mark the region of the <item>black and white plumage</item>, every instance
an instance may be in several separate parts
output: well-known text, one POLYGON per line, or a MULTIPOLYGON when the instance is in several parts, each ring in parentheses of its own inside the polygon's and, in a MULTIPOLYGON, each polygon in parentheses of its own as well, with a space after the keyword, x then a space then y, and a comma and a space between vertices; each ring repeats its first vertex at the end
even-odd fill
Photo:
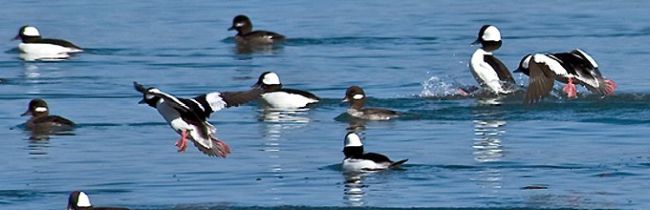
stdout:
POLYGON ((26 129, 39 133, 48 133, 56 131, 61 131, 74 129, 75 123, 68 119, 60 116, 54 115, 49 115, 49 109, 48 105, 45 100, 38 98, 30 101, 28 108, 21 116, 31 115, 30 119, 25 122, 26 129))
POLYGON ((237 32, 235 39, 237 43, 241 45, 269 45, 281 43, 285 40, 285 36, 281 35, 281 34, 269 31, 259 30, 253 31, 253 24, 247 16, 243 15, 238 15, 233 18, 232 25, 228 30, 236 30, 237 32))
POLYGON ((21 52, 21 56, 27 60, 54 59, 64 59, 69 58, 71 53, 83 52, 82 48, 66 40, 56 39, 42 38, 37 28, 33 26, 25 25, 20 28, 18 34, 14 39, 20 39, 21 41, 18 47, 21 52))
POLYGON ((516 82, 507 68, 500 60, 493 55, 493 51, 497 50, 502 44, 500 31, 494 26, 490 25, 484 25, 480 30, 477 40, 473 43, 480 43, 481 47, 474 52, 470 60, 470 68, 473 75, 479 84, 480 85, 485 88, 496 94, 507 94, 512 92, 516 82))
POLYGON ((261 96, 262 101, 271 108, 280 109, 295 109, 307 107, 309 105, 319 102, 320 98, 309 92, 301 90, 284 88, 283 87, 277 74, 273 72, 268 71, 261 74, 257 82, 252 86, 261 88, 265 91, 261 96))
POLYGON ((382 154, 369 152, 370 153, 364 153, 364 148, 360 138, 355 132, 350 132, 345 135, 343 154, 344 153, 345 157, 342 163, 342 167, 345 172, 362 172, 384 170, 386 169, 397 168, 407 161, 409 159, 405 159, 398 161, 392 161, 386 156, 382 154))
MULTIPOLYGON (((252 89, 248 91, 234 92, 213 92, 188 99, 176 97, 170 94, 161 91, 155 87, 146 88, 142 85, 134 82, 135 89, 143 94, 143 100, 139 103, 145 103, 152 107, 156 108, 163 117, 175 131, 181 134, 181 140, 183 139, 186 132, 197 148, 202 152, 210 156, 215 156, 224 157, 231 152, 229 147, 215 137, 216 128, 207 121, 211 113, 229 107, 238 106, 242 104, 258 98, 263 91, 258 88, 252 89)), ((184 151, 184 145, 180 139, 177 145, 180 151, 184 151)))
POLYGON ((391 110, 384 109, 378 108, 364 108, 366 96, 362 88, 358 86, 351 86, 346 90, 346 94, 342 102, 350 102, 350 108, 346 111, 351 117, 367 120, 389 120, 395 118, 399 116, 398 112, 391 110))
POLYGON ((617 86, 615 82, 604 78, 598 68, 598 65, 593 58, 581 49, 576 49, 569 52, 540 54, 542 53, 533 54, 529 54, 523 57, 516 72, 520 72, 529 76, 529 84, 524 102, 531 104, 537 102, 549 94, 553 87, 555 80, 567 84, 563 89, 569 98, 576 97, 576 89, 574 83, 582 85, 592 92, 604 96, 613 94, 617 86))
POLYGON ((70 193, 68 200, 68 204, 66 208, 66 210, 129 210, 128 208, 112 207, 93 207, 87 194, 81 191, 74 191, 70 193))

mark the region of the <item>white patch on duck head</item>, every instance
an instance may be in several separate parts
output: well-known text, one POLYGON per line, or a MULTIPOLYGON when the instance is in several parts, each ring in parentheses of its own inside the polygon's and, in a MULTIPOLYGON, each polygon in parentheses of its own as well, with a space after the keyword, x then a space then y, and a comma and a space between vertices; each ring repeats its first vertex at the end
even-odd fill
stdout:
POLYGON ((153 94, 159 94, 162 92, 158 89, 156 88, 152 88, 147 90, 146 91, 144 95, 145 99, 150 100, 156 97, 157 96, 153 94))
POLYGON ((280 80, 277 74, 273 72, 268 72, 270 73, 265 74, 263 78, 262 83, 266 85, 277 85, 281 84, 280 81, 280 80))
POLYGON ((354 147, 363 146, 363 145, 359 136, 355 133, 350 133, 346 135, 345 140, 345 147, 354 147))
POLYGON ((501 35, 499 30, 494 26, 488 26, 484 31, 482 37, 480 38, 484 41, 501 41, 501 35))
POLYGON ((365 96, 362 94, 356 94, 351 97, 354 99, 359 100, 364 98, 365 96))
POLYGON ((578 48, 578 49, 575 50, 577 51, 591 63, 594 68, 598 68, 598 65, 594 59, 589 55, 585 52, 578 48))
POLYGON ((79 195, 77 199, 77 206, 80 207, 90 207, 93 205, 90 202, 89 197, 83 192, 79 192, 79 195))
POLYGON ((237 22, 235 25, 235 27, 243 27, 245 24, 245 22, 237 22))
POLYGON ((39 30, 32 26, 28 26, 23 29, 22 34, 26 36, 40 36, 39 30))
POLYGON ((48 111, 47 107, 37 107, 33 110, 36 112, 44 112, 48 111))

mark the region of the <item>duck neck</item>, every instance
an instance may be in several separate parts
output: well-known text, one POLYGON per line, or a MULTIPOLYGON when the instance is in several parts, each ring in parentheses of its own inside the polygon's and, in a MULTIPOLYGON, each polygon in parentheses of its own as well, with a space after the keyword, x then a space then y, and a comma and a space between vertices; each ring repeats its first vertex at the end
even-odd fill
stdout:
POLYGON ((262 89, 263 88, 265 92, 269 92, 278 91, 282 89, 282 85, 280 84, 276 84, 272 85, 262 85, 262 89))
POLYGON ((362 109, 364 105, 365 101, 364 99, 352 99, 350 103, 350 107, 353 109, 362 109))
POLYGON ((348 147, 344 147, 343 152, 345 156, 345 158, 350 158, 359 157, 363 155, 363 146, 346 146, 348 147))

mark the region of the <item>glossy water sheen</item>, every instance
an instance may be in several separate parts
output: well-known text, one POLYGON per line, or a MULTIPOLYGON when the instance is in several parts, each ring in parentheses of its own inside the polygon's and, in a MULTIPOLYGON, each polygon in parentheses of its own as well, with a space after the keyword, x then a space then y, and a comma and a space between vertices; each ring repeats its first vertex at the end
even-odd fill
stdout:
MULTIPOLYGON (((0 8, 0 40, 12 38, 22 24, 37 25, 44 36, 69 39, 88 50, 64 62, 23 62, 18 59, 17 42, 0 41, 0 136, 0 209, 64 209, 69 191, 85 190, 97 206, 110 205, 150 209, 187 209, 230 208, 253 209, 298 208, 331 209, 356 206, 372 207, 485 208, 581 208, 650 209, 650 146, 647 141, 650 110, 649 56, 650 30, 649 2, 569 1, 358 1, 80 1, 5 1, 0 8), (513 70, 523 55, 535 51, 566 51, 580 46, 598 60, 604 74, 619 83, 618 95, 604 99, 588 95, 572 101, 554 97, 532 108, 521 105, 521 96, 504 99, 501 106, 483 105, 475 98, 448 97, 455 86, 475 84, 466 64, 475 47, 469 46, 481 25, 490 23, 502 28, 504 47, 495 54, 513 70), (178 137, 152 108, 136 103, 141 99, 130 83, 135 80, 186 97, 213 90, 246 90, 264 70, 277 71, 287 87, 310 90, 325 99, 308 113, 263 112, 255 103, 226 110, 211 116, 221 138, 231 145, 233 153, 228 159, 208 158, 192 147, 178 155, 173 144, 178 137), (357 124, 340 115, 346 108, 340 101, 349 85, 361 85, 371 98, 368 105, 404 111, 401 120, 366 123, 362 133, 368 150, 384 153, 395 159, 410 158, 403 170, 375 173, 349 182, 339 169, 343 139, 348 126, 357 124), (72 134, 51 136, 49 140, 31 140, 20 124, 27 120, 18 116, 35 96, 47 99, 53 113, 69 117, 80 125, 72 134), (256 28, 282 32, 290 38, 283 48, 252 53, 238 53, 229 30, 231 18, 241 12, 250 16, 256 28)), ((522 84, 528 80, 516 74, 517 80, 522 84)))

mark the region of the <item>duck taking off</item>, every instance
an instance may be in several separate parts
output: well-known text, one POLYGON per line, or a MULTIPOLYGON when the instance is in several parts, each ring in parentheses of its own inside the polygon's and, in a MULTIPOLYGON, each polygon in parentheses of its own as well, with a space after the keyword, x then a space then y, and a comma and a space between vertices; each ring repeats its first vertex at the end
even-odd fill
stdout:
POLYGON ((615 82, 604 77, 602 75, 595 60, 589 55, 581 49, 577 49, 568 52, 541 54, 541 53, 525 55, 520 62, 519 67, 515 72, 520 72, 529 76, 529 84, 525 98, 525 103, 531 104, 539 101, 544 97, 548 95, 552 89, 555 80, 566 84, 562 90, 566 93, 568 98, 575 98, 577 95, 576 84, 582 85, 592 92, 605 96, 613 94, 618 85, 615 82))
POLYGON ((139 103, 145 103, 156 109, 175 131, 182 136, 176 143, 179 152, 186 150, 188 137, 200 151, 210 156, 226 157, 230 152, 229 146, 215 137, 216 128, 208 122, 210 114, 222 109, 240 105, 258 98, 263 91, 258 88, 252 89, 248 91, 234 92, 212 92, 188 99, 184 98, 180 98, 164 92, 154 87, 147 88, 134 81, 134 86, 137 91, 143 94, 143 98, 139 103))

